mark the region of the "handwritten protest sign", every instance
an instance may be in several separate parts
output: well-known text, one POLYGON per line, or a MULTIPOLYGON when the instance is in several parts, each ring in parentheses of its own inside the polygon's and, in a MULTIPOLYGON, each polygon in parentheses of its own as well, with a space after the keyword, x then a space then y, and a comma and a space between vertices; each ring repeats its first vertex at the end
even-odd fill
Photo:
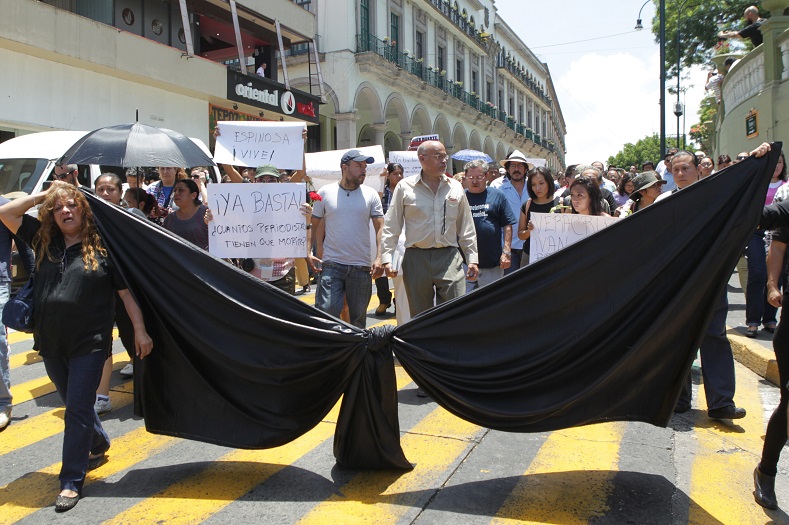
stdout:
POLYGON ((406 177, 419 174, 421 170, 421 165, 418 159, 417 152, 415 151, 389 151, 389 161, 393 163, 398 163, 402 165, 404 169, 404 173, 403 176, 406 177))
POLYGON ((560 214, 530 213, 530 219, 534 226, 530 234, 530 264, 548 256, 605 228, 618 221, 619 217, 609 217, 572 214, 560 214))
MULTIPOLYGON (((349 149, 338 150, 309 153, 305 155, 307 174, 310 178, 316 190, 327 184, 340 181, 341 175, 340 163, 342 156, 349 149)), ((379 192, 383 192, 383 182, 384 178, 380 176, 385 167, 385 160, 383 148, 379 145, 357 148, 362 154, 370 156, 376 160, 373 164, 368 164, 364 184, 373 188, 379 192)))
POLYGON ((272 164, 279 169, 303 169, 304 143, 302 133, 304 126, 304 122, 259 122, 221 121, 217 123, 221 133, 216 139, 216 146, 214 156, 215 163, 257 167, 264 164, 272 164))
POLYGON ((294 258, 306 256, 306 219, 299 208, 305 201, 306 192, 304 183, 230 184, 212 184, 208 186, 209 204, 214 219, 209 224, 209 252, 221 258, 294 258))

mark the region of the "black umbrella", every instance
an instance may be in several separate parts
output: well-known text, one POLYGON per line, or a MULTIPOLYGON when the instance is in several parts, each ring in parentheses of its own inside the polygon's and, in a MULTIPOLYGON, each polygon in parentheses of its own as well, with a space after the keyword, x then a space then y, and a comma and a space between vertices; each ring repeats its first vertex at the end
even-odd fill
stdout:
POLYGON ((76 164, 96 164, 123 167, 149 166, 154 167, 178 167, 211 166, 215 165, 213 159, 189 138, 175 131, 136 123, 100 128, 89 133, 74 144, 62 157, 63 163, 76 164))

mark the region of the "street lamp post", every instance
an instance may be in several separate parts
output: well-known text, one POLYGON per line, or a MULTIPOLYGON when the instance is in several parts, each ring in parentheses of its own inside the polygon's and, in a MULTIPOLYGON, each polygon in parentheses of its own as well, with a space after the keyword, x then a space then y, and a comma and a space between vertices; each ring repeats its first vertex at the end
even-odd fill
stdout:
MULTIPOLYGON (((665 58, 666 51, 665 44, 666 40, 665 35, 665 0, 659 0, 659 38, 660 60, 660 155, 661 159, 665 156, 666 148, 666 129, 665 106, 666 76, 665 67, 665 58)), ((641 13, 643 9, 651 0, 646 0, 639 11, 636 28, 634 29, 639 30, 643 29, 641 17, 641 13)))

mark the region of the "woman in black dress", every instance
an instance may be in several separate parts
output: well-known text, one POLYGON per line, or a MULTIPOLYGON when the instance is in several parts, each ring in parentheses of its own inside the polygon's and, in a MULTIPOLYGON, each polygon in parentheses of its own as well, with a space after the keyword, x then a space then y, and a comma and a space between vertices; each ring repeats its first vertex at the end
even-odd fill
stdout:
POLYGON ((114 269, 94 223, 92 212, 85 196, 75 186, 55 181, 48 191, 17 199, 0 207, 0 221, 32 247, 37 255, 33 291, 35 304, 33 320, 34 346, 43 359, 48 374, 65 405, 65 429, 62 454, 62 465, 59 477, 61 490, 55 501, 55 510, 61 512, 73 508, 79 500, 89 464, 98 465, 111 444, 94 409, 95 393, 100 380, 104 363, 111 350, 116 291, 133 322, 136 354, 142 359, 151 352, 153 344, 145 329, 142 314, 136 302, 114 269), (24 214, 27 210, 39 203, 38 218, 24 214))
MULTIPOLYGON (((555 188, 554 179, 549 169, 544 167, 537 167, 530 170, 527 175, 526 189, 531 199, 522 205, 518 229, 518 238, 524 240, 528 240, 530 236, 530 230, 528 226, 530 218, 532 212, 541 213, 549 213, 556 204, 557 199, 554 198, 555 188)), ((529 243, 524 243, 523 252, 521 259, 521 267, 527 266, 529 262, 529 243)))

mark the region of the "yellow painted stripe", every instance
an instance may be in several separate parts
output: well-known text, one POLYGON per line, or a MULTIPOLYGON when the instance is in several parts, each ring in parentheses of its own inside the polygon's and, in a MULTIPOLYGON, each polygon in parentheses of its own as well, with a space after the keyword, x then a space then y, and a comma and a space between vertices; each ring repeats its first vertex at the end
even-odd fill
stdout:
POLYGON ((613 472, 618 469, 619 447, 625 428, 624 423, 606 423, 553 432, 541 447, 530 466, 491 522, 496 524, 513 523, 540 523, 585 524, 596 518, 602 518, 608 510, 607 501, 613 490, 613 472), (583 483, 579 482, 579 470, 585 479, 583 483), (563 476, 561 472, 568 472, 568 477, 563 476))
MULTIPOLYGON (((109 520, 104 524, 135 525, 142 523, 153 523, 182 524, 201 523, 281 470, 333 437, 340 405, 339 401, 321 423, 307 433, 287 445, 267 450, 240 450, 224 455, 199 473, 176 483, 109 520), (244 463, 243 476, 239 475, 239 463, 244 463)), ((397 372, 398 390, 412 381, 400 368, 397 372)))
POLYGON ((23 366, 27 366, 38 363, 43 361, 38 352, 39 351, 31 350, 30 351, 11 355, 9 359, 9 366, 12 371, 23 366))
POLYGON ((8 343, 11 344, 29 340, 32 340, 33 336, 31 333, 17 332, 8 332, 8 343))
POLYGON ((381 524, 394 523, 407 512, 422 498, 422 491, 434 487, 435 481, 445 474, 448 467, 470 446, 469 441, 482 432, 482 428, 462 420, 439 408, 432 412, 400 440, 407 458, 417 465, 415 469, 401 475, 390 472, 372 471, 363 472, 355 476, 331 497, 318 505, 298 523, 302 525, 337 523, 348 524, 381 524))
POLYGON ((761 455, 765 425, 762 404, 757 382, 745 367, 736 364, 737 377, 736 404, 747 409, 747 417, 733 422, 735 427, 706 418, 706 403, 703 386, 699 387, 697 401, 702 413, 699 417, 695 427, 696 447, 691 474, 689 520, 691 524, 717 523, 746 524, 763 524, 765 520, 764 510, 753 501, 753 472, 761 455))
MULTIPOLYGON (((52 505, 59 491, 57 476, 60 470, 60 463, 56 463, 38 471, 20 478, 0 489, 0 525, 13 523, 44 507, 52 505)), ((107 452, 108 461, 97 469, 88 473, 86 480, 86 485, 118 473, 162 451, 178 441, 174 438, 150 434, 143 427, 141 427, 113 440, 111 449, 107 452)), ((60 451, 52 451, 54 455, 60 451)))
MULTIPOLYGON (((15 405, 55 392, 55 386, 51 382, 48 376, 44 376, 16 385, 12 385, 11 389, 13 396, 13 401, 15 405)), ((129 362, 127 357, 124 361, 113 362, 113 370, 119 370, 129 362)))
MULTIPOLYGON (((63 431, 63 408, 57 408, 34 417, 14 422, 5 429, 0 440, 0 456, 48 438, 63 431)), ((130 390, 132 382, 130 381, 120 387, 113 388, 110 392, 110 398, 113 409, 119 409, 133 403, 133 396, 130 390)))

